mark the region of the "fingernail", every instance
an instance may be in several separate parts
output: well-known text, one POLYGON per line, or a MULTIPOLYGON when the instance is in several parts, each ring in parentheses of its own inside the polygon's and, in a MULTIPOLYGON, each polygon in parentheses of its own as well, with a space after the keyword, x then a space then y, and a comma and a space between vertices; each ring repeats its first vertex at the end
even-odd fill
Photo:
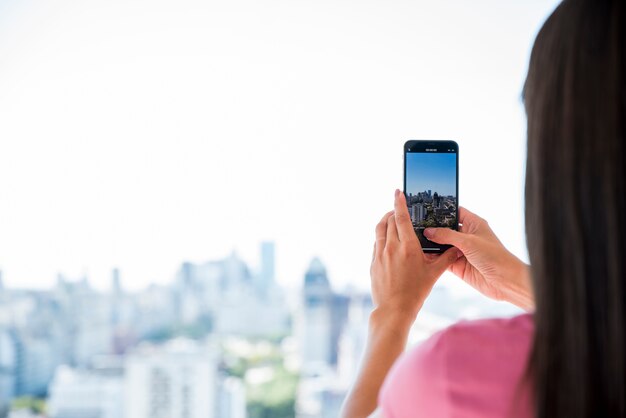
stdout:
POLYGON ((433 236, 434 234, 434 230, 431 228, 425 228, 423 232, 425 237, 429 238, 433 236))
POLYGON ((394 197, 397 198, 398 198, 400 191, 401 190, 397 189, 395 191, 394 197))
POLYGON ((462 251, 458 249, 457 250, 457 259, 460 258, 464 255, 462 251))

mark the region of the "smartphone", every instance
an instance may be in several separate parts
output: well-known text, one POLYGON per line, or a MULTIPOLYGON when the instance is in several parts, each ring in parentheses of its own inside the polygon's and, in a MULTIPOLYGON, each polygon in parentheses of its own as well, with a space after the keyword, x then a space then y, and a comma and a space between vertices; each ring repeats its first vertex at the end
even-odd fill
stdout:
POLYGON ((424 229, 428 227, 447 227, 458 231, 458 145, 455 141, 432 140, 409 140, 404 145, 404 191, 413 227, 424 252, 433 253, 441 253, 448 249, 451 245, 443 245, 432 242, 425 238, 423 234, 424 229))

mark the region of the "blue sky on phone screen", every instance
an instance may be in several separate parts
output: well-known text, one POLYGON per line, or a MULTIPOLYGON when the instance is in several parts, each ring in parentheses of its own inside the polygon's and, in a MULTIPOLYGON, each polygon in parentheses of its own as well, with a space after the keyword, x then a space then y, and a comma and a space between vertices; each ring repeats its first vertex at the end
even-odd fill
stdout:
POLYGON ((439 195, 450 196, 456 196, 456 153, 430 153, 412 152, 406 154, 407 162, 407 194, 411 193, 415 195, 420 192, 431 190, 433 195, 436 191, 439 195))

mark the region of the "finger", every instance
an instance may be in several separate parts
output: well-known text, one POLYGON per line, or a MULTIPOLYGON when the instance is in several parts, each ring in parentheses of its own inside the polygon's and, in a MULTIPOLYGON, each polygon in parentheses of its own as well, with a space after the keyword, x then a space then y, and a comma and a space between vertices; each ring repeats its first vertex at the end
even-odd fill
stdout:
POLYGON ((460 257, 453 263, 449 266, 448 266, 447 270, 454 274, 456 276, 460 278, 463 278, 465 274, 465 269, 470 268, 466 258, 464 257, 460 257))
POLYGON ((469 222, 469 223, 477 221, 482 218, 467 209, 463 206, 459 207, 459 221, 460 223, 464 223, 469 222))
POLYGON ((428 228, 424 229, 424 236, 431 241, 440 244, 452 245, 464 252, 466 252, 468 248, 468 241, 471 240, 471 235, 453 230, 449 228, 441 227, 443 228, 428 228))
POLYGON ((439 277, 447 268, 455 263, 459 258, 463 256, 462 252, 456 248, 450 248, 434 260, 429 265, 432 270, 434 277, 439 277))
MULTIPOLYGON (((462 224, 462 228, 463 232, 475 234, 485 234, 494 235, 490 227, 488 226, 487 221, 479 216, 463 207, 459 207, 459 223, 462 224)), ((459 229, 461 231, 461 225, 459 229)))
POLYGON ((388 219, 395 211, 390 211, 383 216, 381 220, 377 225, 375 231, 376 238, 375 241, 375 257, 379 257, 382 253, 385 247, 386 242, 387 230, 388 219))
POLYGON ((399 243, 398 231, 396 226, 395 213, 388 218, 387 227, 386 246, 394 245, 399 243))
POLYGON ((427 262, 432 262, 436 260, 439 256, 441 254, 428 253, 424 253, 424 257, 427 262))
POLYGON ((394 204, 396 225, 400 241, 417 240, 410 218, 405 194, 396 188, 395 195, 395 199, 394 204))

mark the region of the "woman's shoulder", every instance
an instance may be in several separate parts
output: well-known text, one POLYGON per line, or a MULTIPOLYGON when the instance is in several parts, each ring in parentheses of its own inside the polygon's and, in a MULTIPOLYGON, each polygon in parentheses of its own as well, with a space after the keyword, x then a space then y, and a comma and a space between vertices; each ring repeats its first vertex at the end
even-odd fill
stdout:
POLYGON ((458 382, 465 381, 480 381, 484 384, 491 382, 495 385, 516 381, 526 368, 527 359, 534 334, 533 314, 524 314, 508 318, 497 318, 463 321, 455 324, 443 330, 437 338, 439 342, 445 349, 438 353, 414 353, 418 355, 443 355, 447 368, 447 377, 458 382))
POLYGON ((503 330, 521 330, 532 331, 534 326, 533 323, 533 313, 524 313, 519 315, 508 317, 489 318, 469 320, 462 320, 444 329, 443 331, 449 330, 470 329, 481 329, 488 330, 492 329, 503 330))
POLYGON ((407 351, 404 355, 407 361, 416 361, 426 358, 431 361, 436 357, 438 361, 445 362, 448 375, 462 373, 473 367, 479 368, 483 365, 502 361, 509 365, 513 359, 526 360, 534 332, 533 314, 528 313, 506 318, 494 318, 471 320, 462 320, 438 332, 422 343, 407 351))
POLYGON ((387 416, 405 416, 400 410, 408 411, 417 408, 426 416, 439 416, 454 415, 454 411, 463 411, 464 416, 503 416, 516 396, 521 395, 526 403, 527 390, 518 391, 525 370, 534 328, 532 314, 524 314, 509 318, 498 318, 462 321, 438 332, 422 343, 405 352, 392 368, 381 392, 381 405, 387 416), (395 414, 389 409, 397 409, 395 414))
MULTIPOLYGON (((480 344, 483 348, 488 348, 499 349, 500 347, 521 349, 525 347, 513 344, 513 342, 522 343, 525 341, 530 342, 534 332, 534 326, 533 315, 529 313, 519 315, 507 318, 494 318, 471 320, 463 320, 452 325, 444 329, 434 336, 435 339, 443 339, 453 344, 452 348, 456 347, 470 350, 473 346, 465 347, 460 347, 457 345, 471 342, 480 344), (486 346, 482 346, 482 344, 490 344, 486 346)), ((454 350, 448 353, 455 353, 454 350)))

